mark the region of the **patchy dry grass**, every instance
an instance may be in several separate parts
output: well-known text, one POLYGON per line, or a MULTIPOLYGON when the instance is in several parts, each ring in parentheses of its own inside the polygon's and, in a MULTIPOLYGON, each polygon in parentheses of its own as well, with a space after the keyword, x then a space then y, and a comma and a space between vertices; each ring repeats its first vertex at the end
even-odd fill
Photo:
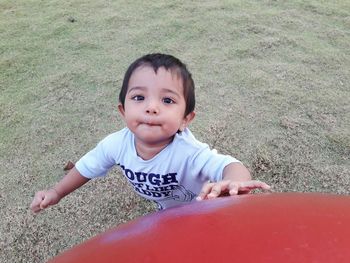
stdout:
POLYGON ((231 154, 240 159, 249 167, 255 177, 273 185, 276 191, 313 191, 350 194, 350 43, 350 3, 345 0, 328 1, 304 0, 286 1, 271 0, 257 1, 201 1, 197 3, 184 1, 125 1, 79 0, 71 2, 27 0, 1 0, 0 8, 0 209, 4 215, 0 218, 0 262, 42 262, 112 226, 153 211, 153 206, 133 194, 118 171, 113 171, 109 177, 92 182, 63 200, 60 204, 36 216, 29 214, 28 207, 34 192, 53 184, 63 175, 63 167, 68 160, 75 161, 107 134, 124 126, 116 111, 117 96, 124 71, 131 61, 143 54, 157 51, 174 54, 187 63, 194 76, 197 88, 197 117, 191 128, 197 137, 224 153, 231 154))

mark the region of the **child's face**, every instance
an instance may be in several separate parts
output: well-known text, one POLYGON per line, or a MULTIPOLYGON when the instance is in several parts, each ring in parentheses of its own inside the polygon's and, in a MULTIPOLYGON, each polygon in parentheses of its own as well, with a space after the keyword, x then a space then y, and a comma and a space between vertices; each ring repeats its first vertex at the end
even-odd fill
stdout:
POLYGON ((148 145, 165 145, 169 143, 178 130, 183 130, 190 122, 194 116, 193 112, 184 117, 186 105, 184 96, 182 80, 181 78, 162 67, 158 69, 156 74, 152 68, 147 66, 143 66, 136 69, 132 74, 129 81, 128 89, 125 100, 124 107, 119 104, 119 109, 125 121, 127 126, 135 135, 136 139, 136 143, 141 142, 148 145))

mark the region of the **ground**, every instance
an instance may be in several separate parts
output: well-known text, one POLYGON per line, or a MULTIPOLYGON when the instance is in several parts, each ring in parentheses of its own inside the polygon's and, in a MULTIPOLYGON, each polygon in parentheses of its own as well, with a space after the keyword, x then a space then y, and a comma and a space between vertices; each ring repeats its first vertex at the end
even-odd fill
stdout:
POLYGON ((28 207, 35 192, 52 185, 64 175, 63 167, 69 160, 76 161, 106 135, 124 126, 117 112, 117 97, 125 70, 132 61, 143 54, 154 52, 169 53, 178 57, 188 65, 196 84, 196 119, 190 128, 197 138, 215 148, 221 153, 230 154, 241 160, 251 170, 253 177, 268 182, 276 192, 318 192, 349 195, 350 189, 350 43, 350 2, 345 0, 329 1, 281 1, 275 0, 253 1, 170 1, 127 1, 79 0, 70 2, 54 1, 15 1, 1 0, 0 5, 0 206, 3 215, 0 220, 0 262, 43 262, 63 251, 109 228, 153 211, 153 205, 137 197, 117 170, 112 170, 108 177, 94 181, 65 198, 60 204, 36 216, 30 213, 28 207))

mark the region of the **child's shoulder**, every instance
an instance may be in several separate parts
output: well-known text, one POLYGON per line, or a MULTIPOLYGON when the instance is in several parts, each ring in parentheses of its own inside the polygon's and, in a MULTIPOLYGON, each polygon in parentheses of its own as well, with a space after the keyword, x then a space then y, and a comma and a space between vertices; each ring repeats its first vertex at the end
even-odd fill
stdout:
POLYGON ((208 145, 204 143, 197 140, 190 130, 187 127, 185 130, 180 133, 176 134, 174 142, 179 145, 184 146, 188 149, 189 148, 193 148, 191 149, 197 150, 205 148, 208 148, 208 145))
POLYGON ((116 131, 106 136, 101 142, 102 142, 106 143, 119 141, 126 142, 128 138, 131 139, 133 135, 132 134, 128 128, 123 128, 123 129, 116 131))

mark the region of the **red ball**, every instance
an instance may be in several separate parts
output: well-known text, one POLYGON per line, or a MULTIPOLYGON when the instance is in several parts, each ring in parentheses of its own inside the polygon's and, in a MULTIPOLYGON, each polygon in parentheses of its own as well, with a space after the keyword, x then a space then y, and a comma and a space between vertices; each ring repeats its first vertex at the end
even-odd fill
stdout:
POLYGON ((198 262, 264 262, 268 263, 309 262, 332 263, 350 262, 350 197, 337 195, 309 193, 278 193, 268 194, 242 195, 198 202, 180 207, 160 211, 119 226, 79 245, 67 251, 50 261, 55 263, 68 262, 83 263, 96 262, 157 262, 161 263, 198 262))

